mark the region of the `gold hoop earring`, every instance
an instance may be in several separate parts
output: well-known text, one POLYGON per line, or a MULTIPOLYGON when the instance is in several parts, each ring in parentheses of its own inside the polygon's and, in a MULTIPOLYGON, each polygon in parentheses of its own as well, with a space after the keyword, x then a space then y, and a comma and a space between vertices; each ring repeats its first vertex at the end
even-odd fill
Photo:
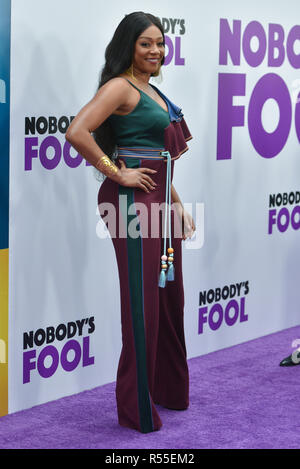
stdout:
POLYGON ((131 64, 131 66, 124 72, 128 75, 134 80, 136 81, 136 79, 133 72, 133 64, 131 64))
POLYGON ((160 64, 157 71, 151 75, 154 77, 158 77, 160 75, 161 71, 161 64, 160 64))
POLYGON ((160 64, 158 71, 151 75, 154 79, 157 84, 162 84, 160 83, 164 80, 163 79, 162 73, 161 66, 160 64))

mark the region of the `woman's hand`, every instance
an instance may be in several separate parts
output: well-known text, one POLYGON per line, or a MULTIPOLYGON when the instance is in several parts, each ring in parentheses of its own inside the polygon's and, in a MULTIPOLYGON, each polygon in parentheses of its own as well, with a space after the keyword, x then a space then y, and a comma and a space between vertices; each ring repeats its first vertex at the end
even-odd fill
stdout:
POLYGON ((179 220, 181 224, 182 235, 182 239, 185 240, 192 237, 194 233, 195 229, 196 230, 194 221, 191 215, 186 211, 182 205, 183 204, 176 202, 178 203, 174 203, 179 220))
POLYGON ((182 239, 185 240, 189 237, 190 238, 192 237, 195 231, 196 230, 194 221, 191 215, 186 211, 185 210, 183 205, 180 200, 179 196, 176 191, 172 183, 171 193, 172 203, 172 204, 175 208, 178 216, 181 227, 182 239))
POLYGON ((120 160, 120 165, 121 165, 120 169, 119 184, 129 187, 136 187, 141 189, 148 193, 155 189, 157 185, 147 173, 154 174, 158 171, 147 168, 127 168, 123 160, 120 160))
POLYGON ((195 231, 196 230, 194 221, 192 217, 187 211, 183 209, 182 212, 182 218, 183 236, 183 240, 187 239, 192 237, 195 231))

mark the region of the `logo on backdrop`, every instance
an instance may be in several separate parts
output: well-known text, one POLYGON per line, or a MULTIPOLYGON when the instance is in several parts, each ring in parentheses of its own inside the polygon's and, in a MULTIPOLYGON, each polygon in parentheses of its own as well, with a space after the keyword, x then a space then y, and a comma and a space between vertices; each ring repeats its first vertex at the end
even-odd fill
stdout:
POLYGON ((181 49, 182 43, 182 38, 186 31, 185 23, 185 19, 179 18, 161 18, 162 23, 165 35, 165 42, 166 48, 164 65, 168 65, 171 63, 178 66, 182 66, 185 65, 185 58, 182 57, 181 49))
POLYGON ((246 297, 249 292, 249 281, 245 281, 243 282, 235 283, 228 285, 207 290, 201 291, 199 295, 199 299, 198 334, 203 334, 205 327, 213 331, 217 331, 220 327, 233 326, 236 324, 248 321, 248 317, 246 313, 246 297))
MULTIPOLYGON (((69 142, 66 141, 64 137, 68 127, 74 118, 74 116, 69 117, 65 116, 27 116, 25 118, 24 167, 25 171, 32 171, 39 165, 48 170, 52 170, 56 168, 61 164, 65 164, 72 169, 82 165, 83 157, 74 150, 69 142)), ((179 18, 161 18, 165 34, 166 52, 164 65, 168 65, 172 63, 177 66, 181 66, 185 65, 185 59, 182 55, 182 38, 186 32, 185 19, 179 18)), ((5 83, 0 79, 0 103, 5 96, 5 83)), ((84 165, 91 166, 85 159, 84 165)))
POLYGON ((41 328, 35 331, 25 332, 23 336, 23 384, 30 383, 33 373, 36 373, 43 378, 49 378, 54 375, 59 367, 67 372, 72 372, 79 366, 85 367, 94 365, 95 361, 94 357, 90 355, 90 336, 95 332, 94 316, 89 318, 73 321, 66 324, 60 324, 56 327, 41 328), (57 345, 64 342, 63 347, 57 345))
POLYGON ((234 127, 244 127, 246 121, 251 142, 258 154, 265 158, 272 158, 278 155, 285 146, 292 126, 300 143, 300 92, 296 97, 294 89, 292 99, 286 83, 279 73, 281 65, 286 64, 295 69, 300 69, 300 54, 295 52, 295 45, 300 39, 300 26, 297 25, 288 30, 281 25, 270 23, 266 28, 259 21, 252 21, 244 26, 241 20, 234 20, 230 22, 222 17, 220 21, 219 42, 219 65, 232 68, 244 65, 243 60, 258 73, 260 65, 270 68, 270 72, 260 77, 252 90, 247 87, 246 93, 247 73, 219 73, 218 77, 217 160, 232 159, 232 132, 234 127), (265 103, 269 100, 274 100, 278 106, 279 112, 279 119, 276 129, 270 132, 265 131, 262 121, 262 113, 265 103), (234 97, 247 97, 248 105, 248 115, 246 118, 246 105, 233 105, 234 97), (293 108, 294 103, 295 107, 294 122, 292 122, 293 108), (253 50, 253 38, 257 45, 256 50, 253 50))
MULTIPOLYGON (((51 116, 47 117, 43 116, 33 117, 25 117, 25 167, 25 171, 31 171, 37 167, 37 165, 41 166, 48 170, 52 170, 58 167, 59 164, 64 164, 71 168, 75 168, 82 164, 83 157, 74 150, 70 143, 65 140, 65 134, 74 117, 60 116, 61 117, 51 116)), ((84 165, 90 166, 86 159, 84 165)))
POLYGON ((300 227, 300 191, 295 191, 295 192, 272 194, 269 195, 269 202, 268 225, 268 234, 273 234, 274 231, 279 231, 280 233, 284 233, 289 229, 298 230, 300 227))

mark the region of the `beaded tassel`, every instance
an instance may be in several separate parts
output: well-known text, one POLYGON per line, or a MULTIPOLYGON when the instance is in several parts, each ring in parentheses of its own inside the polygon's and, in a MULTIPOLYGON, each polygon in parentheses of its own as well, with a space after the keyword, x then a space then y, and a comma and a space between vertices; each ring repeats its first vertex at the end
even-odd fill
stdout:
POLYGON ((169 243, 169 247, 167 251, 168 253, 168 265, 167 280, 169 281, 173 281, 175 276, 174 265, 173 266, 174 256, 174 249, 172 248, 171 227, 171 158, 169 158, 169 167, 170 165, 169 172, 169 188, 168 186, 169 194, 169 243))
POLYGON ((167 158, 166 190, 166 197, 164 225, 164 252, 161 258, 161 270, 159 278, 159 287, 164 288, 166 284, 166 281, 173 281, 175 275, 173 262, 174 260, 174 250, 171 245, 171 157, 169 152, 161 152, 162 156, 166 156, 167 158), (169 225, 169 247, 166 251, 167 225, 167 218, 169 225))
POLYGON ((161 258, 161 270, 159 280, 159 287, 164 288, 166 284, 166 272, 168 265, 166 264, 167 258, 167 256, 166 255, 162 255, 161 258))
POLYGON ((167 280, 169 281, 173 281, 175 277, 175 271, 173 263, 174 259, 174 249, 172 248, 168 248, 168 255, 169 253, 168 261, 168 265, 167 280))

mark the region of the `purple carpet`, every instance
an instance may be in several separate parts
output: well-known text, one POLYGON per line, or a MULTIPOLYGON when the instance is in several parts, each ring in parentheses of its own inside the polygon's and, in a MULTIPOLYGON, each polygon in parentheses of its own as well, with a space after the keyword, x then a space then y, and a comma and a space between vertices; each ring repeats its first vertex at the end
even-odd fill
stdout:
POLYGON ((207 355, 189 360, 190 378, 190 408, 186 411, 172 411, 158 407, 164 425, 160 431, 148 434, 141 434, 133 430, 120 427, 117 422, 114 388, 114 383, 7 416, 0 419, 0 448, 24 448, 61 449, 65 448, 108 449, 136 448, 141 449, 235 449, 239 448, 260 449, 300 448, 300 415, 299 408, 300 366, 285 368, 279 366, 279 362, 292 352, 292 341, 300 337, 300 326, 290 329, 207 355))

